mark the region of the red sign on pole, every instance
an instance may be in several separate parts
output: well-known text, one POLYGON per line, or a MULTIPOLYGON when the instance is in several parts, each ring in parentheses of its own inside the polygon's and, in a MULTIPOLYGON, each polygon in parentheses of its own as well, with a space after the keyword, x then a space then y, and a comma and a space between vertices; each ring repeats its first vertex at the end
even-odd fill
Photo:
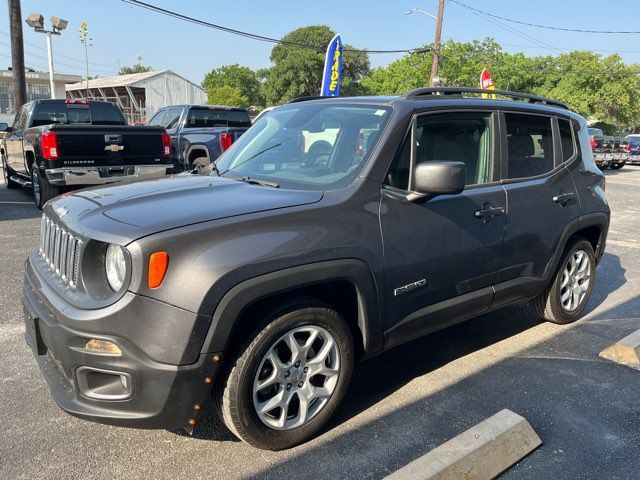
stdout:
MULTIPOLYGON (((480 80, 480 88, 484 90, 495 90, 495 85, 487 69, 485 68, 481 71, 480 80)), ((495 98, 495 95, 483 93, 482 96, 484 98, 495 98)))

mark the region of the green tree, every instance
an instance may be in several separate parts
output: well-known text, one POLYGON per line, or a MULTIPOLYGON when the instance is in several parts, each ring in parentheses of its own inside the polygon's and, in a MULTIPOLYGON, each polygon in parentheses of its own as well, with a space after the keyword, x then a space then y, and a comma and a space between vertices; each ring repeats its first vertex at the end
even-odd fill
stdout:
MULTIPOLYGON (((565 102, 574 110, 590 120, 596 120, 616 125, 619 130, 636 130, 640 124, 640 65, 626 65, 618 55, 603 57, 596 53, 585 51, 574 51, 556 56, 541 56, 529 57, 521 53, 507 53, 492 39, 488 38, 482 41, 464 42, 447 41, 442 44, 439 75, 447 86, 479 87, 479 74, 484 67, 489 70, 497 89, 527 92, 558 99, 565 102)), ((412 89, 428 85, 432 56, 431 52, 424 54, 409 54, 385 67, 376 68, 370 76, 362 80, 362 85, 373 94, 400 94, 412 89)))
MULTIPOLYGON (((268 71, 264 84, 264 90, 267 102, 272 105, 284 103, 296 97, 319 95, 324 67, 326 48, 336 33, 327 26, 321 25, 298 28, 284 36, 282 40, 307 45, 317 46, 317 48, 311 48, 304 46, 281 44, 276 45, 272 50, 270 57, 273 65, 268 71)), ((360 83, 361 79, 370 73, 370 64, 367 52, 359 52, 349 51, 349 45, 345 45, 343 60, 344 69, 341 87, 341 95, 357 95, 367 92, 360 83)))
POLYGON ((244 107, 249 107, 250 103, 249 98, 244 94, 240 88, 227 85, 223 85, 221 86, 212 88, 208 90, 208 96, 207 100, 209 104, 220 105, 224 105, 244 107))
POLYGON ((248 67, 236 64, 215 68, 205 75, 202 85, 209 96, 221 87, 227 86, 236 88, 240 91, 242 95, 248 99, 248 105, 265 106, 264 98, 261 89, 261 82, 259 81, 257 73, 248 67))
POLYGON ((145 66, 140 63, 137 63, 132 66, 125 66, 120 68, 118 72, 119 75, 123 75, 130 74, 148 72, 152 70, 153 69, 149 66, 145 66))

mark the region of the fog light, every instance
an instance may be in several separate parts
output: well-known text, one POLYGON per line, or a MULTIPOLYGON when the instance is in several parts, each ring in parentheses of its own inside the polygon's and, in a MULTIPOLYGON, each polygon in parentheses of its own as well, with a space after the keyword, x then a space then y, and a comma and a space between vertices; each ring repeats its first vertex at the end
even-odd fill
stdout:
POLYGON ((85 349, 93 352, 100 353, 115 355, 121 355, 122 353, 121 349, 113 343, 109 341, 95 339, 91 339, 85 344, 85 349))

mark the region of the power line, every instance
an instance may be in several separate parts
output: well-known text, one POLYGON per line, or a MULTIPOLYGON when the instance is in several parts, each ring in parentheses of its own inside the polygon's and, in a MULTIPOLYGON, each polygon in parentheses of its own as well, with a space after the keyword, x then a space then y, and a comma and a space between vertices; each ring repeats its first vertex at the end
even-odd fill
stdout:
MULTIPOLYGON (((189 16, 137 0, 121 0, 125 3, 140 7, 162 14, 185 21, 232 34, 259 41, 270 43, 308 48, 322 52, 326 49, 326 45, 320 45, 284 40, 227 27, 189 16)), ((425 51, 425 47, 419 47, 415 48, 391 50, 374 50, 345 48, 344 51, 357 52, 362 52, 370 54, 405 53, 420 51, 425 51)))
POLYGON ((531 41, 543 47, 556 53, 561 53, 561 51, 555 47, 551 45, 545 43, 508 25, 505 24, 488 16, 476 9, 470 7, 455 0, 450 0, 468 10, 475 15, 480 17, 489 22, 515 34, 526 40, 531 41))
MULTIPOLYGON (((84 61, 71 56, 65 55, 57 52, 54 56, 64 58, 68 60, 76 62, 84 65, 84 61)), ((47 52, 45 48, 35 44, 25 41, 22 43, 38 50, 47 52)), ((105 64, 90 62, 90 66, 107 67, 113 69, 114 65, 105 64)), ((0 30, 0 34, 10 36, 6 31, 0 30)), ((82 68, 81 66, 76 68, 82 68)))
MULTIPOLYGON (((81 69, 84 67, 70 64, 57 60, 55 61, 56 65, 60 65, 68 68, 75 69, 81 69)), ((48 57, 30 52, 26 52, 27 56, 34 57, 38 58, 42 60, 48 60, 48 57)), ((108 73, 113 74, 113 70, 109 71, 102 69, 91 68, 94 72, 103 73, 108 73)), ((0 40, 0 45, 10 48, 10 45, 0 40)))
POLYGON ((504 17, 480 10, 470 6, 458 0, 449 0, 470 10, 495 18, 506 21, 532 27, 553 30, 582 33, 605 34, 640 34, 640 31, 621 31, 601 30, 581 29, 551 26, 532 23, 517 20, 504 17))
MULTIPOLYGON (((607 53, 640 53, 640 50, 618 50, 596 49, 583 49, 589 51, 607 53)), ((546 47, 531 45, 513 44, 507 43, 500 43, 501 46, 505 46, 525 48, 548 48, 546 47)), ((579 51, 580 49, 571 48, 563 47, 553 47, 560 50, 571 51, 579 51)))

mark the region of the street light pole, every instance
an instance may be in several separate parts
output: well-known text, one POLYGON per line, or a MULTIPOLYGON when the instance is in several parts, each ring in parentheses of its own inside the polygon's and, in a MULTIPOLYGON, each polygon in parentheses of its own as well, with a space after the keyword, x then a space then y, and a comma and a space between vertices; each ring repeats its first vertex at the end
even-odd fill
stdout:
POLYGON ((55 95, 54 72, 53 61, 52 43, 51 32, 46 32, 47 40, 48 63, 50 84, 51 98, 54 99, 56 98, 55 95))
POLYGON ((68 23, 67 21, 54 16, 51 16, 52 30, 46 30, 44 27, 44 17, 40 14, 32 14, 26 19, 26 23, 38 33, 42 33, 46 35, 47 39, 48 65, 49 70, 50 90, 51 98, 56 99, 55 92, 54 73, 53 60, 52 35, 60 35, 60 32, 66 28, 68 23))

